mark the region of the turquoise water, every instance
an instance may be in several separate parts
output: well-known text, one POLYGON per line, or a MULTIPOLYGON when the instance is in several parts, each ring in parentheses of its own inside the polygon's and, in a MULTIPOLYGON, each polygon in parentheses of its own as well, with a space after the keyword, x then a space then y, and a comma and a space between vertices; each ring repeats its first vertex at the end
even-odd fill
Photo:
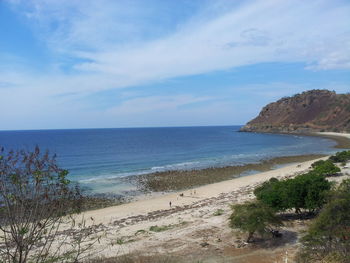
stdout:
POLYGON ((326 154, 334 152, 335 141, 323 138, 287 135, 248 133, 237 132, 241 126, 220 126, 216 127, 137 128, 111 129, 46 130, 28 131, 0 131, 0 144, 7 149, 17 149, 22 148, 31 149, 37 144, 43 149, 49 149, 51 153, 56 153, 59 164, 70 171, 70 178, 95 192, 105 192, 121 193, 134 188, 121 179, 133 175, 169 170, 184 169, 196 169, 249 163, 280 156, 321 153, 326 154))

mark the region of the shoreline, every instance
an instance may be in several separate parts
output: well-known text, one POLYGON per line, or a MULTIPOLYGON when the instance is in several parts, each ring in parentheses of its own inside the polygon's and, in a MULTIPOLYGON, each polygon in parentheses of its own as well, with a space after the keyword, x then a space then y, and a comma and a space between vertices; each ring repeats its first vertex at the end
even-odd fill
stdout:
MULTIPOLYGON (((239 180, 246 181, 262 181, 259 179, 267 177, 260 175, 273 174, 288 171, 289 175, 292 171, 292 173, 300 172, 300 170, 307 170, 305 166, 309 166, 316 160, 328 158, 328 156, 320 157, 318 155, 318 158, 316 157, 296 165, 286 162, 284 167, 275 169, 271 169, 261 172, 256 173, 251 175, 244 176, 240 176, 227 180, 222 180, 222 181, 209 184, 206 184, 172 192, 151 193, 150 196, 143 195, 138 198, 135 198, 129 202, 124 203, 103 208, 88 210, 83 213, 89 213, 96 214, 92 211, 109 211, 109 209, 117 209, 120 207, 121 211, 126 207, 130 206, 130 208, 136 203, 144 201, 144 202, 148 202, 149 200, 153 200, 157 203, 161 202, 156 199, 162 199, 168 197, 168 199, 174 198, 178 199, 178 196, 181 192, 192 191, 199 189, 204 189, 207 187, 216 187, 219 185, 223 186, 227 183, 231 182, 238 182, 239 180)), ((337 142, 339 146, 338 141, 343 143, 347 140, 350 145, 350 133, 320 133, 313 134, 313 136, 317 136, 330 138, 334 140, 337 136, 338 140, 337 142), (346 140, 338 139, 342 138, 346 140)), ((282 159, 286 157, 277 157, 282 159)), ((180 203, 179 205, 184 205, 184 203, 180 203)), ((302 157, 309 156, 310 158, 310 155, 306 155, 302 157)), ((345 144, 341 144, 342 148, 345 144)), ((283 163, 279 163, 280 166, 283 163)), ((199 172, 202 170, 198 170, 199 172)), ((266 176, 270 178, 272 177, 266 176)))
MULTIPOLYGON (((247 257, 251 256, 255 253, 243 250, 234 243, 232 231, 227 225, 227 216, 231 213, 230 204, 244 202, 254 198, 253 189, 262 183, 274 177, 279 179, 290 178, 306 172, 311 168, 311 164, 318 160, 326 160, 328 156, 287 165, 283 167, 259 173, 196 187, 182 191, 152 195, 132 202, 100 209, 89 210, 77 215, 77 221, 84 218, 86 226, 93 226, 100 238, 99 242, 95 244, 94 249, 91 253, 91 257, 97 257, 101 256, 105 258, 120 256, 131 253, 139 255, 153 255, 164 254, 188 257, 190 255, 200 258, 211 256, 219 257, 223 255, 227 257, 240 255, 245 252, 247 257), (151 231, 152 227, 158 227, 165 230, 158 232, 151 231), (204 242, 208 247, 203 248, 204 242), (220 214, 216 214, 219 210, 220 214)), ((339 180, 350 177, 350 171, 348 167, 346 172, 341 177, 331 178, 331 180, 339 180)), ((281 250, 288 249, 292 252, 295 246, 286 244, 281 246, 281 250)), ((275 252, 269 252, 271 257, 275 259, 275 252)), ((259 248, 262 253, 267 252, 263 248, 259 248)), ((350 140, 350 133, 346 135, 350 140)), ((287 229, 285 233, 289 234, 287 229)))
POLYGON ((273 177, 279 178, 283 178, 291 176, 307 171, 313 162, 328 158, 328 156, 290 165, 280 168, 259 173, 252 175, 239 177, 232 179, 211 184, 200 186, 182 191, 178 191, 170 193, 163 193, 159 195, 152 196, 147 199, 141 199, 128 203, 94 210, 90 210, 83 213, 85 218, 93 218, 95 223, 111 223, 119 221, 122 218, 133 217, 138 215, 147 214, 157 211, 176 210, 178 207, 189 206, 199 201, 202 201, 209 198, 214 198, 223 194, 227 194, 233 191, 243 188, 248 188, 252 189, 257 185, 273 177), (172 207, 168 206, 170 201, 172 202, 172 207))
POLYGON ((211 167, 202 169, 184 170, 175 170, 146 174, 135 177, 135 180, 140 191, 146 193, 168 192, 177 191, 184 191, 196 187, 207 185, 241 177, 248 176, 267 171, 273 170, 280 166, 286 166, 293 163, 304 162, 324 157, 327 155, 321 154, 309 154, 305 155, 285 156, 270 158, 272 159, 261 160, 255 163, 250 163, 238 165, 219 167, 211 167))
MULTIPOLYGON (((86 211, 132 203, 144 198, 148 199, 166 194, 170 194, 174 192, 189 190, 193 188, 217 183, 252 175, 274 170, 278 167, 288 166, 295 163, 318 159, 327 156, 323 154, 309 154, 305 155, 284 156, 263 160, 256 163, 250 163, 239 165, 219 167, 211 167, 202 169, 184 170, 173 170, 151 173, 142 175, 132 176, 127 179, 137 188, 138 195, 128 194, 117 199, 110 199, 108 196, 100 198, 92 198, 92 205, 88 204, 86 211)), ((337 143, 333 148, 340 149, 350 148, 350 134, 345 133, 323 132, 298 134, 304 136, 311 136, 331 139, 337 143)))

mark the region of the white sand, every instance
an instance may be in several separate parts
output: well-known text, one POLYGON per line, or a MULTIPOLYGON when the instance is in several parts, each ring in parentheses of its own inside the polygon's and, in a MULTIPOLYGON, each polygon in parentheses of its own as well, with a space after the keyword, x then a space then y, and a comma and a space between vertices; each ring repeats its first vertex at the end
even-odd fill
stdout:
POLYGON ((131 203, 95 210, 85 212, 85 218, 93 217, 95 219, 95 223, 108 223, 117 219, 142 214, 146 214, 153 211, 159 210, 170 209, 169 202, 172 202, 172 207, 179 206, 190 205, 196 202, 213 197, 217 197, 221 194, 228 193, 239 190, 242 188, 249 187, 259 184, 273 177, 281 178, 307 170, 314 161, 314 160, 292 165, 281 168, 265 172, 233 179, 203 186, 184 191, 154 197, 149 199, 136 201, 131 203), (184 197, 179 196, 183 193, 184 197))
POLYGON ((323 135, 338 136, 348 138, 350 139, 350 134, 348 133, 344 133, 328 132, 316 132, 316 134, 323 135))

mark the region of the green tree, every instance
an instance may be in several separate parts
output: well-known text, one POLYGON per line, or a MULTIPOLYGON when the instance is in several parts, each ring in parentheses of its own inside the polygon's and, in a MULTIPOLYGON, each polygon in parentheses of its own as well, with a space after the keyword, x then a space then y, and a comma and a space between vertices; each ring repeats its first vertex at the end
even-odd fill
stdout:
POLYGON ((350 150, 346 151, 338 152, 336 154, 331 156, 329 159, 330 160, 333 162, 338 163, 344 163, 350 160, 350 150))
POLYGON ((258 187, 253 191, 259 201, 270 207, 276 211, 284 211, 288 209, 295 209, 296 213, 300 213, 302 208, 311 211, 321 208, 325 201, 327 191, 330 190, 331 183, 326 180, 324 176, 317 175, 316 173, 311 172, 306 174, 300 175, 290 179, 279 181, 274 178, 258 187))
POLYGON ((276 178, 271 178, 270 180, 265 182, 261 185, 256 188, 255 187, 254 193, 258 200, 259 200, 270 207, 277 211, 283 211, 288 208, 290 208, 288 206, 285 188, 286 185, 284 181, 280 181, 276 178))
POLYGON ((317 218, 313 221, 306 235, 302 240, 302 248, 299 257, 299 262, 326 262, 332 260, 332 262, 350 262, 350 185, 350 181, 346 179, 338 188, 338 189, 331 194, 329 201, 324 207, 317 218))
POLYGON ((282 225, 282 221, 276 216, 273 209, 260 202, 255 201, 249 202, 242 204, 231 205, 233 211, 230 217, 230 224, 229 222, 231 228, 238 228, 249 235, 247 237, 247 242, 251 241, 255 233, 257 233, 263 236, 270 234, 272 235, 273 227, 277 227, 282 225))
POLYGON ((313 163, 312 165, 313 169, 313 173, 318 175, 329 176, 335 175, 337 173, 341 171, 339 167, 338 167, 330 160, 320 160, 318 161, 313 163))
POLYGON ((326 193, 331 189, 331 183, 324 178, 326 177, 315 174, 313 172, 297 176, 295 178, 286 180, 285 182, 285 192, 286 200, 288 208, 295 208, 296 213, 300 213, 302 209, 306 209, 311 212, 315 210, 320 209, 326 200, 326 193))

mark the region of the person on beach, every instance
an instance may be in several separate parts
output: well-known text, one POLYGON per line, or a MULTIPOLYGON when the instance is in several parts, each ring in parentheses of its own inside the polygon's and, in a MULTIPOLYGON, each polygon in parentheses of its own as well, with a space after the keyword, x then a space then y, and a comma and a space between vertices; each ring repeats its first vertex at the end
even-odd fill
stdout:
POLYGON ((172 206, 172 202, 170 200, 169 205, 171 209, 172 206))

